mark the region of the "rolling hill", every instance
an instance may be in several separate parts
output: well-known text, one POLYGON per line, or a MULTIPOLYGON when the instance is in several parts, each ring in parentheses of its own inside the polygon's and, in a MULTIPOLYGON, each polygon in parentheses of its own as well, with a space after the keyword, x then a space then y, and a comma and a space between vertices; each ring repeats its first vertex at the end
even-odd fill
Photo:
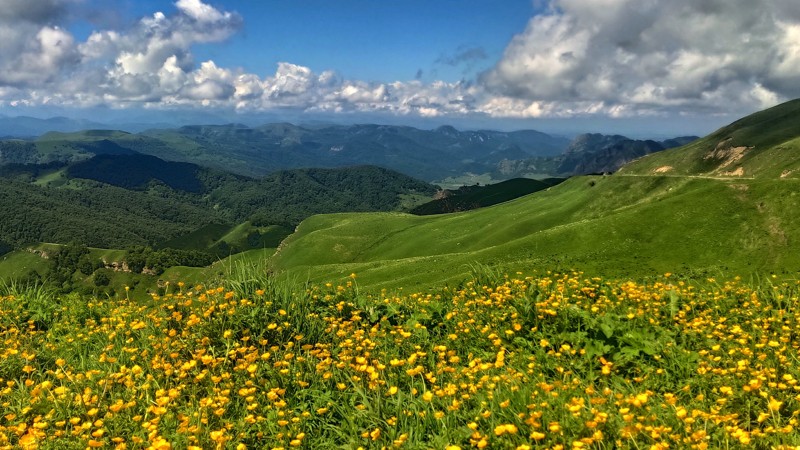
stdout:
POLYGON ((275 249, 300 221, 314 214, 347 211, 382 211, 403 210, 430 199, 437 190, 435 186, 389 170, 371 166, 330 169, 300 169, 279 171, 259 180, 183 162, 167 162, 152 156, 117 150, 116 146, 101 139, 95 142, 93 157, 70 162, 52 162, 44 164, 7 164, 0 167, 0 279, 44 280, 63 292, 74 290, 101 295, 112 294, 125 286, 134 287, 140 284, 150 290, 167 270, 169 277, 191 274, 218 259, 255 249, 275 249), (192 266, 184 269, 168 270, 177 266, 192 266))
POLYGON ((622 174, 635 175, 658 174, 680 176, 706 176, 715 177, 772 179, 797 177, 800 166, 800 98, 748 116, 718 130, 706 137, 678 149, 668 150, 628 165, 622 170, 622 174))
MULTIPOLYGON (((300 169, 276 172, 259 180, 186 163, 164 161, 148 155, 123 152, 102 152, 89 158, 70 163, 12 164, 0 166, 0 229, 5 242, 18 249, 35 242, 76 243, 97 247, 123 248, 137 245, 168 246, 202 233, 215 225, 221 227, 222 233, 211 241, 207 248, 195 245, 190 249, 222 254, 275 245, 301 220, 313 214, 346 211, 386 211, 403 209, 431 198, 437 187, 389 170, 367 166, 333 169, 300 169)), ((187 248, 185 243, 175 248, 187 248)))
POLYGON ((797 144, 800 133, 800 105, 795 101, 752 115, 684 147, 647 156, 611 176, 575 177, 550 189, 495 206, 462 213, 423 217, 394 213, 372 214, 337 214, 311 217, 302 223, 271 261, 273 268, 287 274, 321 280, 356 272, 364 285, 379 288, 414 288, 463 279, 475 264, 490 264, 507 271, 529 268, 568 270, 573 268, 601 275, 641 277, 667 272, 711 276, 722 271, 744 275, 774 272, 796 274, 800 264, 800 226, 794 218, 800 205, 799 180, 792 175, 800 150, 797 144), (749 149, 733 164, 718 152, 720 142, 749 149), (735 175, 741 166, 746 176, 735 175))

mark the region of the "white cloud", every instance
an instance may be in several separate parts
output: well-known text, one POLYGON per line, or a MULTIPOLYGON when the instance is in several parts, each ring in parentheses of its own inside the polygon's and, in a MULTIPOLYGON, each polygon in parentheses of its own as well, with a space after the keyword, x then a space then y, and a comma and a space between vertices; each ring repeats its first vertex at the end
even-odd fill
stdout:
POLYGON ((231 15, 228 13, 223 13, 214 8, 213 7, 203 3, 199 0, 180 0, 176 2, 176 7, 188 16, 200 22, 217 22, 229 19, 231 15))
POLYGON ((495 67, 483 74, 482 81, 493 94, 519 100, 559 102, 563 111, 586 102, 596 102, 604 105, 600 110, 610 114, 624 106, 628 115, 651 111, 678 112, 705 110, 746 110, 800 95, 800 8, 795 0, 552 0, 548 13, 531 19, 525 31, 514 38, 495 67))
MULTIPOLYGON (((530 118, 590 116, 623 117, 711 112, 751 111, 800 95, 800 3, 795 0, 550 0, 545 13, 531 18, 525 30, 512 39, 500 60, 477 80, 423 83, 419 80, 372 82, 342 78, 330 69, 320 72, 289 62, 280 62, 273 74, 262 76, 233 67, 220 67, 213 61, 196 62, 191 50, 196 44, 221 42, 240 30, 243 20, 238 14, 220 10, 200 0, 177 0, 174 13, 155 12, 126 29, 96 30, 80 43, 63 27, 71 5, 81 0, 7 0, 0 12, 0 104, 104 105, 114 107, 137 105, 147 107, 204 106, 253 111, 288 108, 304 111, 375 112, 432 117, 479 115, 498 118, 530 118)), ((441 64, 455 64, 486 56, 481 47, 465 48, 459 54, 440 60, 441 64)))

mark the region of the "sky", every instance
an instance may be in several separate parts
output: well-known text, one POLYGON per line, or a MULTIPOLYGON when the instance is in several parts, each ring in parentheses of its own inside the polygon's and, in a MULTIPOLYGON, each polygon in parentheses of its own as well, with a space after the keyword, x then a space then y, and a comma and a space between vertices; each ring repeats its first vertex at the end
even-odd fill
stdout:
POLYGON ((0 0, 0 113, 8 115, 63 115, 87 118, 166 116, 182 113, 208 114, 232 122, 244 117, 342 122, 406 123, 421 126, 448 123, 464 128, 576 130, 662 135, 703 134, 744 115, 800 96, 800 2, 794 0, 373 0, 0 0))

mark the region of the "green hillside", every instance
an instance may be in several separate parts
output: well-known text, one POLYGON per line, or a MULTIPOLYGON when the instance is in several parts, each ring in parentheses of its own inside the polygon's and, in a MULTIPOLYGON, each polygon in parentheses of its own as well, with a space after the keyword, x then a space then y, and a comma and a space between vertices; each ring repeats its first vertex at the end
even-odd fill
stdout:
POLYGON ((137 292, 140 282, 149 291, 153 291, 153 280, 142 275, 160 275, 168 268, 178 266, 204 267, 217 259, 252 249, 276 248, 300 221, 314 214, 347 211, 379 211, 408 209, 431 198, 437 187, 387 169, 366 166, 331 169, 301 169, 280 171, 258 180, 187 163, 169 162, 151 156, 121 151, 113 153, 116 146, 101 140, 96 143, 107 151, 79 161, 41 164, 13 163, 0 166, 0 256, 15 249, 23 251, 7 258, 0 269, 0 279, 36 278, 64 292, 75 289, 96 295, 111 294, 126 286, 137 292), (33 246, 42 252, 62 255, 60 245, 69 248, 70 255, 60 259, 39 258, 24 251, 33 246), (85 247, 117 249, 117 256, 99 255, 85 247))
POLYGON ((7 280, 24 278, 28 276, 33 272, 40 274, 46 273, 49 268, 46 260, 39 256, 31 252, 23 250, 16 250, 0 256, 0 279, 7 280))
POLYGON ((800 176, 800 125, 800 98, 748 116, 720 129, 706 137, 679 148, 657 153, 625 166, 619 173, 633 175, 643 175, 647 174, 713 176, 737 178, 763 177, 770 178, 792 178, 800 176))
POLYGON ((355 272, 364 286, 415 288, 463 279, 476 264, 489 264, 508 271, 529 268, 568 270, 573 268, 600 275, 637 277, 669 272, 693 275, 727 273, 744 275, 775 272, 797 274, 800 264, 800 226, 795 219, 800 203, 798 179, 781 174, 794 164, 795 147, 791 147, 794 133, 800 134, 788 124, 800 122, 800 103, 792 102, 746 118, 683 148, 649 156, 613 176, 576 177, 550 189, 485 209, 439 216, 419 217, 402 214, 342 214, 311 217, 302 223, 272 260, 273 269, 318 280, 340 277, 355 272), (704 157, 711 143, 730 136, 734 145, 745 142, 756 148, 737 163, 756 176, 725 176, 704 157), (653 170, 668 163, 674 168, 669 172, 653 170), (783 158, 773 156, 778 152, 785 154, 783 158))

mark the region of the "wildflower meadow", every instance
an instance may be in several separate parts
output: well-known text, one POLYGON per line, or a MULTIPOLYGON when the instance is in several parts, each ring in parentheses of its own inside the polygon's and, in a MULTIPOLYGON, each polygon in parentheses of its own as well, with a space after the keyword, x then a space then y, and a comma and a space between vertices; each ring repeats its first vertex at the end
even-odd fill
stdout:
POLYGON ((76 294, 54 295, 41 288, 6 285, 0 306, 0 449, 112 449, 392 448, 592 449, 741 448, 792 448, 799 443, 800 388, 798 283, 773 281, 683 281, 668 274, 644 283, 584 277, 581 273, 520 273, 504 276, 486 272, 459 286, 425 293, 360 293, 355 274, 343 282, 316 286, 278 282, 267 277, 203 286, 175 285, 145 301, 122 298, 85 298, 76 294))

